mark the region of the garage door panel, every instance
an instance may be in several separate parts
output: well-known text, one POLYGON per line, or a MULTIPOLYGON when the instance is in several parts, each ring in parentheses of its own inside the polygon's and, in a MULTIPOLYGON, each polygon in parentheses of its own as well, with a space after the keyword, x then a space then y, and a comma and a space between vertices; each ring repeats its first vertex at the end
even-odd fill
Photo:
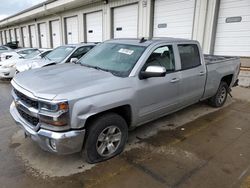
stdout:
POLYGON ((241 22, 239 23, 232 23, 218 24, 217 29, 218 27, 217 31, 218 33, 222 32, 235 31, 249 31, 250 29, 250 25, 248 21, 247 24, 241 23, 241 22))
POLYGON ((20 42, 21 38, 20 36, 20 32, 19 28, 16 28, 15 31, 16 36, 16 40, 20 42))
POLYGON ((245 1, 233 0, 235 1, 232 1, 222 2, 220 5, 221 10, 222 9, 227 8, 242 7, 250 6, 250 2, 249 1, 245 1))
POLYGON ((30 32, 31 46, 33 47, 37 47, 36 31, 36 30, 34 25, 30 25, 32 26, 29 26, 29 31, 30 29, 29 33, 30 32))
POLYGON ((155 37, 176 37, 192 39, 193 20, 194 14, 195 1, 193 0, 182 0, 178 1, 162 0, 155 0, 154 21, 153 32, 155 37))
POLYGON ((61 38, 60 25, 60 21, 58 20, 54 20, 56 21, 51 21, 51 33, 52 47, 55 48, 61 45, 61 38))
POLYGON ((242 31, 240 35, 240 36, 239 35, 238 31, 233 31, 229 32, 223 32, 217 33, 216 38, 222 38, 220 37, 227 38, 231 37, 229 38, 234 37, 245 37, 247 37, 245 38, 250 37, 250 32, 248 31, 242 31))
POLYGON ((48 44, 47 39, 48 41, 47 34, 47 27, 46 23, 41 23, 38 25, 39 29, 39 34, 40 46, 43 48, 47 48, 48 46, 48 44))
POLYGON ((134 5, 130 5, 114 8, 113 11, 113 30, 114 38, 121 38, 125 37, 130 38, 137 38, 138 34, 138 4, 132 4, 134 5))
POLYGON ((246 7, 235 7, 224 9, 220 9, 221 12, 219 13, 223 15, 223 17, 234 16, 245 15, 249 15, 250 10, 250 6, 246 7))
POLYGON ((79 42, 78 25, 78 18, 75 16, 76 17, 72 17, 66 18, 65 24, 66 22, 66 39, 68 44, 75 44, 79 42))
POLYGON ((191 6, 195 6, 194 5, 192 1, 182 0, 159 0, 162 1, 161 4, 157 4, 154 6, 166 6, 170 7, 171 10, 178 9, 180 9, 180 7, 182 8, 186 8, 191 6), (184 4, 182 3, 185 2, 184 4))
POLYGON ((5 30, 6 41, 9 42, 10 42, 10 34, 8 30, 5 30))
POLYGON ((226 51, 233 52, 249 52, 249 46, 245 45, 244 46, 242 45, 235 45, 231 46, 218 46, 218 47, 215 52, 228 52, 226 51))
POLYGON ((103 40, 103 35, 102 22, 103 20, 102 15, 102 11, 98 11, 100 12, 97 12, 86 14, 86 30, 87 42, 102 42, 103 40))
MULTIPOLYGON (((189 24, 192 23, 193 19, 192 20, 193 13, 185 13, 187 14, 183 13, 187 16, 186 17, 182 17, 184 16, 177 14, 179 15, 169 15, 165 14, 167 15, 168 23, 176 23, 177 20, 177 23, 182 22, 188 22, 189 24)), ((160 17, 158 18, 159 22, 161 22, 166 21, 166 17, 160 17)))
POLYGON ((221 0, 221 3, 219 13, 217 28, 215 41, 214 54, 219 55, 223 55, 250 56, 250 0, 245 0, 237 1, 221 0), (226 17, 242 17, 242 21, 236 22, 226 23, 226 17))
POLYGON ((10 31, 11 37, 11 41, 16 41, 15 32, 14 34, 14 29, 11 29, 10 31))
MULTIPOLYGON (((250 16, 242 16, 241 24, 243 22, 248 22, 249 25, 250 23, 250 16)), ((227 17, 223 17, 222 19, 222 17, 218 19, 218 24, 224 24, 226 22, 226 18, 229 18, 227 17)))
POLYGON ((249 45, 250 43, 250 37, 248 38, 243 39, 245 40, 241 40, 241 37, 231 37, 229 41, 228 38, 217 38, 217 46, 223 45, 226 46, 231 46, 232 44, 235 45, 249 45))
POLYGON ((29 47, 29 42, 28 39, 29 41, 27 29, 26 27, 22 27, 22 31, 23 43, 24 47, 29 47))

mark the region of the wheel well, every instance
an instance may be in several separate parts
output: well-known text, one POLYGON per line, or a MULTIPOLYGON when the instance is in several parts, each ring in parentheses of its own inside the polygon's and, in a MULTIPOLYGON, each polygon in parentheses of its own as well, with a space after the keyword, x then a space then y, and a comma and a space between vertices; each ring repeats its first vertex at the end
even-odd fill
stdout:
POLYGON ((232 81, 233 75, 232 74, 230 75, 224 76, 221 80, 221 81, 226 82, 228 86, 230 86, 232 81))
POLYGON ((132 111, 130 105, 124 105, 119 107, 118 107, 101 112, 90 117, 86 120, 86 125, 88 126, 89 123, 99 116, 104 114, 107 113, 111 113, 109 112, 116 113, 125 119, 126 123, 127 123, 128 127, 130 127, 132 119, 132 111))

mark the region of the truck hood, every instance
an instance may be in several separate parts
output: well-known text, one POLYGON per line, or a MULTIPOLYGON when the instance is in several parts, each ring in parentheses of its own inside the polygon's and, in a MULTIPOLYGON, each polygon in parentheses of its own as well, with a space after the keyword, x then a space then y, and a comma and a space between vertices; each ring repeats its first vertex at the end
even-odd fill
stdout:
POLYGON ((17 63, 16 66, 17 71, 20 72, 26 71, 32 69, 40 68, 45 66, 46 65, 53 63, 54 63, 54 62, 44 58, 42 59, 28 59, 24 61, 20 62, 17 63))
POLYGON ((50 100, 57 99, 65 99, 69 100, 77 96, 82 97, 92 96, 98 94, 124 88, 127 86, 120 82, 125 78, 116 77, 110 73, 99 70, 94 69, 85 67, 78 64, 72 64, 70 63, 68 64, 55 65, 38 69, 27 71, 20 73, 15 76, 13 81, 18 85, 24 89, 32 93, 37 97, 46 99, 50 100))

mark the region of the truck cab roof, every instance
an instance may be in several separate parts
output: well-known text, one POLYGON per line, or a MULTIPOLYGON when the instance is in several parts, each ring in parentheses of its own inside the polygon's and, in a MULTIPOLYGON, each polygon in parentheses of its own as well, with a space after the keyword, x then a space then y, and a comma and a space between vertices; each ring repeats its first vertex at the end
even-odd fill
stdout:
POLYGON ((112 39, 105 42, 110 43, 116 43, 127 44, 141 46, 145 46, 145 47, 149 46, 153 44, 159 44, 163 42, 170 43, 188 42, 190 43, 194 42, 198 42, 194 40, 183 39, 181 38, 162 37, 161 37, 159 38, 152 38, 148 39, 144 38, 139 39, 137 38, 129 38, 131 39, 126 38, 122 38, 112 39))

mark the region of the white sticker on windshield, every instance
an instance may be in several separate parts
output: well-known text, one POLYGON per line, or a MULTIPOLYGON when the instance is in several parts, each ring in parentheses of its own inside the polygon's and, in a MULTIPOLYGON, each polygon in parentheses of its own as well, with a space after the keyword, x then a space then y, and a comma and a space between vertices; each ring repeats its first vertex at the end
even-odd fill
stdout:
POLYGON ((132 55, 134 51, 133 50, 125 49, 122 48, 117 52, 129 55, 132 55))

